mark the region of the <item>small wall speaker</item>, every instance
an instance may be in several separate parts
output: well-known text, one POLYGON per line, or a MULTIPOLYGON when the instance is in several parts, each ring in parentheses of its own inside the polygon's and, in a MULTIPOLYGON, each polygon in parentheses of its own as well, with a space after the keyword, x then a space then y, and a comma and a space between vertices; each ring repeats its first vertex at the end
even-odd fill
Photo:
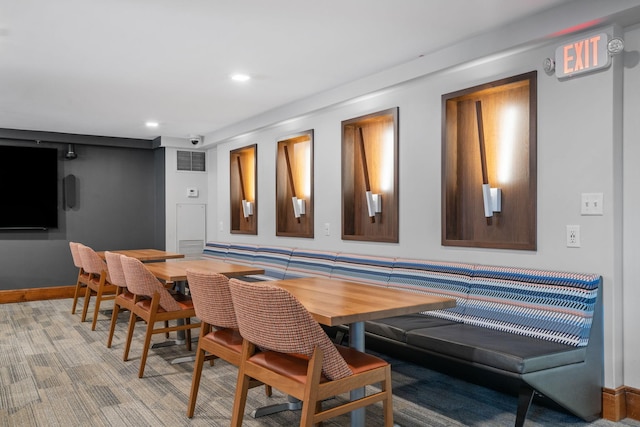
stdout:
POLYGON ((72 174, 66 176, 63 180, 64 194, 64 205, 69 209, 73 209, 76 205, 76 177, 72 174))

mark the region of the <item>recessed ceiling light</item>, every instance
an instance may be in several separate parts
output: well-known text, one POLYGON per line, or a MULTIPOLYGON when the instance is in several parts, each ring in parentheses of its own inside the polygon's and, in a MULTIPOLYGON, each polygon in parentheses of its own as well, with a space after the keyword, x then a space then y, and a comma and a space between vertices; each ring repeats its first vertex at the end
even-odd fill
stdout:
POLYGON ((145 124, 146 127, 151 128, 157 128, 159 125, 159 123, 154 121, 147 121, 145 124))
POLYGON ((250 80, 251 77, 249 75, 243 74, 237 73, 239 74, 233 74, 231 77, 232 80, 240 82, 244 82, 250 80))

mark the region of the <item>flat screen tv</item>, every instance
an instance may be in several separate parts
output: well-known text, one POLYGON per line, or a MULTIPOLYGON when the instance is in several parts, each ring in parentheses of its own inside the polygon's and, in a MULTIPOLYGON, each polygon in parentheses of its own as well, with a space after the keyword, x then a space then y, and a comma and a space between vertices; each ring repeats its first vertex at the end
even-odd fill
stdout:
POLYGON ((57 172, 58 154, 56 148, 13 146, 0 146, 0 229, 35 230, 44 230, 58 227, 58 176, 57 172))

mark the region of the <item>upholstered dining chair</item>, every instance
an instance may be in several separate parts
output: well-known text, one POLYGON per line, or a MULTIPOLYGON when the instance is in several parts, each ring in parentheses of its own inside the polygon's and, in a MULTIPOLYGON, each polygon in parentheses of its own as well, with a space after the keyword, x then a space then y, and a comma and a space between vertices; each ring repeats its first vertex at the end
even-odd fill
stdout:
POLYGON ((393 426, 391 369, 387 362, 377 357, 346 347, 335 345, 302 304, 286 290, 266 282, 247 283, 237 279, 230 279, 229 285, 240 332, 244 340, 233 409, 232 426, 241 427, 247 398, 249 379, 254 378, 302 401, 300 426, 311 426, 333 417, 382 401, 385 427, 393 426), (369 385, 378 383, 382 386, 379 392, 323 410, 322 405, 323 400, 369 385))
POLYGON ((74 265, 78 270, 78 275, 75 288, 71 313, 75 315, 77 303, 83 288, 86 288, 88 282, 90 278, 90 274, 83 269, 82 262, 78 247, 79 243, 77 242, 69 242, 70 249, 74 265))
POLYGON ((125 278, 127 289, 139 299, 132 308, 130 317, 127 337, 124 352, 123 360, 127 361, 136 321, 138 317, 146 322, 146 330, 138 377, 143 378, 148 353, 151 343, 151 338, 154 334, 185 330, 186 334, 186 349, 191 351, 191 329, 199 327, 201 323, 191 323, 191 318, 196 316, 192 299, 180 293, 172 294, 162 284, 146 267, 140 260, 126 256, 120 256, 121 263, 125 278), (165 323, 161 328, 156 328, 156 322, 168 322, 173 320, 177 321, 175 326, 169 326, 165 323))
POLYGON ((112 282, 116 287, 116 292, 108 337, 107 342, 107 347, 111 348, 114 333, 118 315, 121 309, 131 311, 136 303, 141 297, 136 298, 136 296, 128 290, 124 273, 120 259, 122 255, 114 252, 105 251, 105 257, 110 277, 112 282))
MULTIPOLYGON (((217 273, 187 269, 186 273, 196 315, 201 320, 201 326, 193 372, 191 390, 188 405, 187 414, 188 418, 193 418, 204 361, 208 360, 212 365, 215 358, 220 358, 235 366, 239 365, 242 347, 242 337, 239 332, 228 283, 229 279, 225 276, 217 273)), ((264 386, 267 396, 271 396, 271 386, 264 386)), ((257 386, 262 384, 253 381, 250 386, 257 386)))
POLYGON ((86 318, 91 296, 95 296, 95 304, 92 322, 91 331, 95 330, 101 304, 104 301, 115 299, 116 286, 111 283, 106 263, 93 249, 85 245, 80 244, 78 248, 82 262, 83 268, 90 276, 85 293, 83 309, 81 321, 84 322, 86 318))

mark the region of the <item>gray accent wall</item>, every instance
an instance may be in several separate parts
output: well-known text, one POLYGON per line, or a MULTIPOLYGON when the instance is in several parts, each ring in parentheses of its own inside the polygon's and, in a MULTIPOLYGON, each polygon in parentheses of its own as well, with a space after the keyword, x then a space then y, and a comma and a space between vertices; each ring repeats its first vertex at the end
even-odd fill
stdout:
MULTIPOLYGON (((165 235, 164 180, 164 148, 129 148, 121 145, 75 145, 76 159, 67 161, 64 156, 67 150, 67 144, 41 142, 42 146, 57 147, 59 155, 58 169, 59 207, 58 228, 45 231, 14 231, 0 230, 0 290, 7 290, 74 285, 78 272, 73 264, 68 243, 72 241, 80 242, 98 250, 146 248, 164 249, 165 235), (63 207, 63 177, 73 174, 76 178, 76 205, 72 208, 63 207)), ((28 145, 36 142, 5 139, 0 139, 0 145, 28 145)))

